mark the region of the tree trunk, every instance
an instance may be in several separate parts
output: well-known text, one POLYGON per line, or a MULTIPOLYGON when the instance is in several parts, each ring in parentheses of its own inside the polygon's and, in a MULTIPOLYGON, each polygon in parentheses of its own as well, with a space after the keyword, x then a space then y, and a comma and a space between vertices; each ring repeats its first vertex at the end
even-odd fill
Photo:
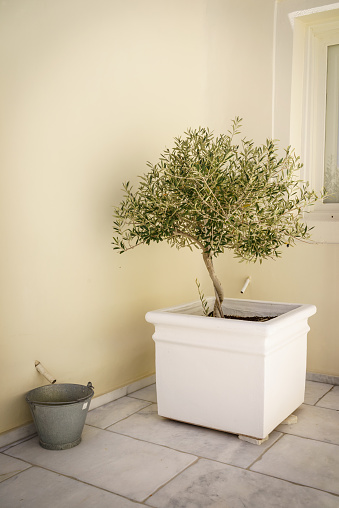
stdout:
POLYGON ((215 303, 213 312, 213 316, 216 317, 223 318, 224 316, 222 309, 222 304, 224 297, 222 286, 215 273, 212 257, 207 253, 203 252, 203 259, 213 284, 215 295, 215 303))

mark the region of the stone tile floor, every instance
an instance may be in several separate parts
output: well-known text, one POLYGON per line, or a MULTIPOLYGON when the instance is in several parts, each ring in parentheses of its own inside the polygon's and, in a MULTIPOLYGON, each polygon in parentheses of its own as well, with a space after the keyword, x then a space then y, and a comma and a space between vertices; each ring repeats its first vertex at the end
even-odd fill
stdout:
POLYGON ((339 508, 339 387, 317 382, 307 381, 305 402, 295 413, 298 417, 298 424, 279 426, 260 447, 240 440, 236 436, 165 419, 157 415, 155 384, 89 412, 80 445, 69 450, 51 451, 41 448, 36 437, 0 450, 0 508, 107 508, 135 508, 139 506, 166 508, 339 508))

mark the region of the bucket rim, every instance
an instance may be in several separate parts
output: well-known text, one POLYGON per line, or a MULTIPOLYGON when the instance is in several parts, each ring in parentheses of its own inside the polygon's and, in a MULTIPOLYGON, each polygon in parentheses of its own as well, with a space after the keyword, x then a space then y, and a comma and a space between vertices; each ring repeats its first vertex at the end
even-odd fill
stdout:
POLYGON ((54 406, 69 405, 85 401, 92 398, 94 394, 94 391, 92 387, 84 385, 71 383, 56 383, 58 384, 45 385, 35 388, 26 393, 25 400, 30 404, 34 404, 44 406, 54 406), (87 388, 89 390, 89 394, 79 398, 69 401, 64 401, 60 402, 56 401, 38 401, 30 398, 34 392, 42 388, 48 390, 50 386, 52 388, 58 386, 67 386, 87 388))

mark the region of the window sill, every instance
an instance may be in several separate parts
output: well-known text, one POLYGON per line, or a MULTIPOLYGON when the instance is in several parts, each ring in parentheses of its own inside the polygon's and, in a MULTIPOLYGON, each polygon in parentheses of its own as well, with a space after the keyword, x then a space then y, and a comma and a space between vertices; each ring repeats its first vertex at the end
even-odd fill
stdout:
POLYGON ((314 227, 311 232, 311 239, 313 242, 325 244, 339 244, 339 211, 335 212, 315 211, 317 212, 312 212, 305 217, 305 221, 308 227, 309 228, 314 227))

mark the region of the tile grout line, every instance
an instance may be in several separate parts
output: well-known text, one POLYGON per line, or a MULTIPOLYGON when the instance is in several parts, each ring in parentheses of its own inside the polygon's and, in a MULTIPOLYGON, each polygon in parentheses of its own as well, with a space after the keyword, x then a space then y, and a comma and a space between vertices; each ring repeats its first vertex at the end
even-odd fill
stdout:
POLYGON ((235 465, 227 462, 223 462, 219 460, 213 459, 207 457, 201 456, 191 452, 185 451, 166 445, 152 442, 153 441, 148 441, 145 439, 138 438, 130 435, 121 433, 117 431, 112 430, 108 430, 108 432, 112 432, 112 433, 138 441, 156 446, 161 446, 159 447, 165 448, 172 451, 188 455, 190 455, 197 458, 197 461, 201 459, 210 461, 218 463, 224 465, 226 465, 244 470, 245 468, 241 466, 235 465))
MULTIPOLYGON (((197 457, 197 460, 205 460, 232 467, 242 470, 248 470, 257 460, 257 459, 252 463, 248 466, 242 466, 228 462, 224 462, 220 460, 196 454, 192 452, 186 451, 166 445, 157 443, 125 434, 119 432, 114 430, 107 430, 109 432, 129 438, 134 439, 141 442, 153 445, 162 447, 176 452, 197 457)), ((269 450, 282 438, 284 434, 280 432, 282 435, 278 437, 276 441, 265 450, 263 452, 260 457, 261 457, 269 450)), ((236 434, 224 433, 227 435, 232 435, 236 436, 236 434)), ((255 444, 250 446, 256 446, 255 444)))
POLYGON ((322 410, 326 410, 334 412, 339 412, 339 407, 338 409, 326 407, 327 406, 321 406, 317 405, 318 403, 321 399, 319 399, 319 401, 315 404, 302 403, 304 404, 302 405, 309 407, 313 407, 322 410))
MULTIPOLYGON (((153 443, 129 436, 115 432, 111 432, 138 441, 147 443, 156 446, 160 446, 183 454, 190 455, 194 460, 184 468, 157 488, 150 494, 143 499, 139 501, 135 499, 125 496, 114 491, 109 490, 86 481, 84 481, 76 477, 59 472, 41 465, 25 461, 24 461, 31 466, 27 468, 18 472, 18 475, 33 467, 40 469, 45 470, 50 472, 75 481, 118 496, 122 498, 126 499, 135 503, 143 504, 159 490, 169 483, 178 476, 193 465, 198 462, 200 458, 204 459, 204 457, 199 457, 193 454, 174 449, 166 446, 153 443)), ((0 484, 11 478, 16 475, 11 476, 2 482, 0 484)), ((12 457, 12 456, 5 454, 7 456, 12 457)), ((104 429, 98 429, 101 430, 106 430, 104 429)))
MULTIPOLYGON (((333 391, 335 385, 333 385, 326 393, 322 395, 314 405, 314 407, 321 407, 323 406, 317 406, 318 403, 326 396, 332 391, 333 391)), ((333 410, 334 409, 330 408, 323 407, 324 410, 325 409, 329 409, 333 410)), ((334 410, 336 410, 335 408, 334 410)))
MULTIPOLYGON (((241 469, 248 470, 268 452, 276 444, 285 436, 293 436, 298 438, 336 446, 339 446, 339 443, 336 443, 301 435, 295 434, 281 430, 274 429, 274 431, 281 434, 271 445, 264 450, 262 454, 247 467, 237 466, 233 464, 210 458, 196 455, 196 454, 168 446, 132 436, 120 432, 116 430, 108 430, 108 428, 127 419, 131 416, 135 415, 154 404, 153 402, 145 401, 150 403, 148 405, 113 423, 104 428, 93 425, 85 422, 85 425, 92 428, 109 432, 133 439, 137 441, 143 442, 170 449, 177 452, 195 456, 203 459, 210 460, 235 467, 239 467, 241 469)), ((0 450, 0 452, 7 456, 12 456, 6 452, 6 451, 38 436, 36 432, 35 434, 22 439, 15 443, 13 443, 0 450)), ((226 435, 237 435, 229 433, 225 432, 226 435)), ((327 409, 329 408, 324 408, 320 407, 320 409, 327 409)), ((311 405, 308 406, 315 407, 317 406, 311 405)), ((143 400, 142 398, 137 400, 143 400)))
POLYGON ((294 482, 294 481, 279 477, 280 476, 275 476, 271 474, 258 471, 249 470, 249 472, 272 478, 291 484, 301 487, 307 488, 329 494, 339 498, 339 494, 326 490, 322 489, 309 485, 301 483, 294 482))
MULTIPOLYGON (((18 475, 25 472, 34 467, 38 469, 44 470, 49 472, 77 482, 94 488, 122 498, 135 503, 143 503, 143 501, 138 501, 130 497, 124 496, 121 494, 114 491, 108 490, 108 489, 80 479, 73 476, 69 475, 53 470, 41 465, 33 464, 27 462, 31 467, 25 469, 19 472, 18 471, 18 475)), ((0 485, 5 482, 11 478, 16 475, 14 475, 1 482, 0 481, 0 485)), ((20 460, 22 459, 17 459, 20 460)))
POLYGON ((146 402, 150 402, 152 404, 157 404, 157 402, 150 401, 145 399, 142 399, 137 397, 133 397, 132 394, 129 394, 125 396, 134 400, 144 401, 146 402))
MULTIPOLYGON (((0 453, 4 453, 7 456, 6 451, 25 442, 37 437, 37 432, 36 432, 33 434, 8 445, 0 450, 0 453)), ((19 460, 21 460, 20 458, 19 460)))
MULTIPOLYGON (((285 436, 290 434, 283 433, 270 447, 265 450, 259 458, 254 461, 251 465, 246 468, 204 457, 191 454, 196 459, 181 471, 165 482, 151 493, 151 494, 141 501, 136 500, 88 482, 86 482, 75 477, 61 473, 39 465, 25 462, 31 466, 24 470, 20 471, 18 475, 33 467, 40 469, 46 470, 50 472, 73 480, 80 483, 88 485, 97 489, 102 490, 133 502, 143 504, 141 505, 150 506, 145 504, 153 495, 175 479, 200 460, 206 460, 218 463, 223 466, 227 466, 232 467, 253 473, 272 478, 301 487, 304 487, 329 494, 334 496, 339 497, 339 494, 308 485, 295 482, 266 473, 255 471, 249 469, 259 460, 263 457, 263 455, 285 436)), ((123 436, 140 441, 170 449, 182 453, 189 453, 166 446, 153 443, 122 434, 123 436)), ((5 482, 12 477, 12 476, 3 481, 5 482)), ((303 439, 310 439, 308 438, 300 437, 303 439)))
MULTIPOLYGON (((243 469, 250 471, 250 469, 256 462, 260 461, 265 454, 267 452, 273 448, 275 444, 276 444, 283 438, 285 434, 284 433, 280 433, 282 434, 274 441, 274 443, 265 449, 262 454, 258 457, 246 468, 243 469)), ((281 431, 276 431, 279 432, 281 431)))
MULTIPOLYGON (((157 488, 141 502, 144 504, 149 499, 156 493, 167 485, 171 482, 178 477, 192 466, 196 464, 201 458, 201 457, 195 455, 191 455, 197 460, 195 460, 190 464, 183 469, 178 473, 176 474, 171 478, 165 482, 160 486, 157 488)), ((177 450, 172 449, 175 451, 177 450)))
MULTIPOLYGON (((148 441, 144 439, 139 438, 125 434, 122 433, 117 431, 104 429, 100 429, 100 430, 104 430, 111 433, 141 442, 168 449, 182 454, 189 455, 193 457, 202 458, 207 458, 205 457, 201 457, 193 453, 184 451, 171 447, 170 446, 152 442, 153 441, 148 441)), ((207 459, 208 460, 215 460, 213 459, 207 459)), ((217 462, 219 461, 214 461, 217 462)))
MULTIPOLYGON (((30 469, 35 466, 28 462, 25 462, 29 467, 26 468, 21 470, 13 471, 13 474, 9 473, 4 473, 6 474, 10 474, 10 476, 9 476, 3 480, 0 480, 0 486, 6 482, 8 480, 14 477, 14 476, 18 476, 22 473, 29 470, 30 469)), ((22 459, 18 459, 16 460, 20 460, 22 459)), ((2 476, 1 474, 0 477, 2 476)))
POLYGON ((280 431, 276 431, 279 432, 283 435, 279 438, 278 438, 276 442, 272 445, 271 445, 269 449, 271 449, 274 445, 275 444, 282 439, 283 436, 292 436, 298 438, 316 442, 321 443, 322 443, 334 446, 339 446, 339 443, 337 443, 326 441, 320 439, 316 439, 311 437, 305 436, 300 435, 291 433, 284 431, 279 430, 280 431))
MULTIPOLYGON (((179 453, 191 456, 197 458, 194 462, 185 468, 185 469, 194 463, 200 458, 206 458, 204 457, 200 457, 195 454, 176 449, 162 444, 155 443, 131 436, 114 431, 108 430, 93 426, 94 425, 84 424, 90 427, 100 430, 104 432, 108 432, 131 439, 137 441, 144 443, 150 444, 154 446, 165 448, 179 453)), ((56 472, 58 471, 51 470, 38 464, 33 463, 31 462, 25 461, 14 456, 6 453, 3 454, 9 457, 16 458, 34 467, 39 467, 55 473, 64 476, 74 479, 78 481, 83 481, 74 477, 68 476, 62 473, 56 472)), ((209 460, 214 460, 212 459, 206 459, 209 460)), ((88 485, 93 485, 92 483, 88 485)), ((32 439, 33 437, 29 438, 32 439)), ((82 482, 85 483, 87 482, 82 482)), ((104 490, 106 489, 101 489, 104 490)))
MULTIPOLYGON (((141 503, 145 503, 150 498, 157 492, 174 480, 174 479, 178 477, 192 466, 196 464, 201 460, 207 460, 221 464, 223 466, 227 466, 232 467, 246 471, 250 473, 258 474, 262 476, 276 479, 280 481, 300 487, 307 488, 317 491, 323 492, 334 496, 339 498, 339 494, 308 485, 291 481, 280 477, 265 473, 257 471, 250 470, 247 468, 245 468, 231 464, 225 463, 211 459, 207 459, 204 457, 197 456, 197 460, 188 466, 179 473, 169 480, 156 490, 141 503)), ((284 436, 281 436, 269 449, 277 442, 284 436)), ((254 461, 253 465, 257 461, 254 461)))
MULTIPOLYGON (((135 503, 138 503, 145 506, 151 506, 145 504, 152 496, 174 480, 191 467, 199 462, 199 460, 207 460, 218 463, 223 466, 227 466, 246 471, 266 477, 273 478, 283 482, 325 493, 332 495, 339 498, 339 494, 305 484, 299 483, 266 473, 250 470, 249 468, 245 468, 231 464, 218 461, 204 457, 193 455, 191 456, 196 458, 194 461, 161 485, 145 498, 139 501, 135 499, 107 489, 77 478, 48 468, 43 466, 26 462, 30 467, 20 471, 1 482, 0 485, 10 479, 17 475, 17 476, 34 467, 38 469, 49 471, 51 473, 67 478, 77 482, 117 496, 135 503)), ((274 444, 269 449, 270 449, 284 436, 280 436, 274 444)), ((181 451, 170 448, 175 451, 181 451)), ((260 456, 262 457, 264 454, 267 450, 260 456)), ((255 461, 250 467, 257 461, 255 461)))
MULTIPOLYGON (((246 468, 232 464, 219 461, 214 459, 210 459, 205 457, 200 456, 196 456, 197 460, 195 461, 162 485, 146 498, 142 503, 144 503, 156 493, 168 484, 178 477, 187 470, 201 460, 207 460, 216 463, 220 464, 222 466, 226 466, 242 470, 251 473, 258 474, 265 477, 274 478, 278 480, 286 483, 295 485, 301 487, 307 488, 326 493, 334 496, 339 497, 339 494, 308 485, 300 483, 294 482, 290 480, 282 478, 258 471, 248 469, 253 466, 257 461, 261 459, 264 454, 273 447, 276 443, 282 439, 285 434, 281 435, 270 447, 266 449, 260 457, 254 461, 251 465, 246 468)), ((169 448, 175 451, 181 451, 171 448, 169 448)))
MULTIPOLYGON (((281 434, 274 443, 273 443, 263 451, 264 452, 247 467, 238 466, 228 462, 223 462, 219 460, 213 459, 195 454, 191 452, 185 451, 162 444, 157 443, 125 434, 113 429, 108 430, 109 425, 106 429, 99 429, 136 440, 142 442, 155 445, 181 453, 196 456, 199 458, 209 460, 216 462, 245 470, 249 470, 254 464, 264 456, 266 452, 267 452, 285 436, 293 436, 298 438, 316 442, 323 443, 335 446, 339 446, 339 443, 334 443, 313 438, 290 433, 279 430, 279 431, 273 429, 277 432, 281 434)), ((134 413, 134 415, 139 413, 142 409, 134 413)), ((127 417, 120 421, 122 421, 128 418, 127 417)), ((226 432, 225 432, 225 434, 231 434, 226 432)))
MULTIPOLYGON (((274 478, 280 481, 301 487, 308 488, 317 491, 326 493, 339 498, 339 494, 313 486, 296 482, 275 476, 269 473, 265 473, 258 471, 253 471, 251 468, 264 457, 265 454, 270 450, 285 436, 293 436, 297 438, 338 446, 339 444, 291 433, 280 431, 276 431, 282 434, 269 446, 247 467, 238 466, 217 460, 199 456, 195 454, 167 446, 124 434, 114 430, 108 430, 109 427, 114 425, 127 419, 131 416, 135 415, 150 407, 155 402, 131 396, 133 394, 126 394, 125 396, 148 404, 144 407, 131 413, 125 417, 111 424, 104 428, 89 424, 85 425, 101 430, 114 433, 128 438, 166 448, 181 453, 192 456, 195 460, 156 489, 143 500, 139 501, 98 486, 47 468, 19 459, 26 463, 29 467, 15 474, 18 475, 34 467, 46 470, 58 475, 71 479, 75 481, 115 495, 128 500, 134 503, 139 503, 145 506, 147 501, 160 490, 177 478, 187 470, 199 462, 199 460, 206 460, 220 464, 223 466, 229 466, 246 471, 259 474, 265 477, 274 478)), ((7 456, 12 456, 5 452, 18 445, 34 438, 37 434, 26 437, 1 449, 0 452, 7 456)), ((307 406, 312 406, 321 409, 327 409, 339 411, 331 408, 325 408, 316 405, 327 395, 332 391, 335 385, 334 385, 313 404, 309 404, 303 403, 307 406)), ((3 481, 5 482, 16 475, 13 475, 3 481)))
MULTIPOLYGON (((144 401, 144 402, 148 402, 148 404, 142 408, 133 412, 126 416, 112 423, 111 423, 105 427, 104 428, 96 426, 96 425, 88 423, 85 420, 85 425, 103 430, 106 430, 111 426, 121 422, 134 415, 146 408, 151 406, 153 403, 148 401, 144 401)), ((143 400, 141 399, 134 399, 137 400, 143 400)))
POLYGON ((327 445, 338 446, 339 448, 339 443, 336 443, 322 440, 313 438, 306 436, 301 436, 296 434, 288 433, 284 433, 284 435, 289 436, 297 437, 298 438, 316 442, 320 443, 329 444, 327 445))

